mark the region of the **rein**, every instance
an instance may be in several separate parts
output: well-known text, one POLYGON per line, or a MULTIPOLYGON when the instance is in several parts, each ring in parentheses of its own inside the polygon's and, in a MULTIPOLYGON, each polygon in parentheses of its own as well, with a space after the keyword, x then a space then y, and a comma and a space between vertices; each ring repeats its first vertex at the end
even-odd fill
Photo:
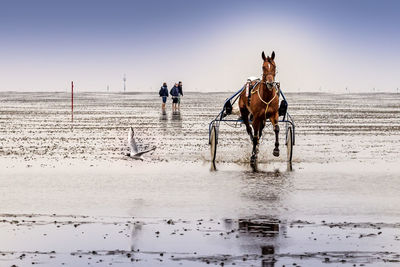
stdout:
MULTIPOLYGON (((272 99, 271 99, 267 102, 264 100, 262 98, 260 94, 260 87, 262 86, 259 86, 256 90, 251 92, 253 94, 257 92, 259 98, 265 105, 266 103, 265 114, 266 115, 268 108, 270 104, 277 96, 277 83, 274 82, 272 88, 272 89, 276 89, 274 91, 274 95, 272 99)), ((265 84, 267 89, 269 90, 266 81, 262 81, 263 84, 265 84)), ((261 83, 260 82, 255 85, 256 86, 261 83)))

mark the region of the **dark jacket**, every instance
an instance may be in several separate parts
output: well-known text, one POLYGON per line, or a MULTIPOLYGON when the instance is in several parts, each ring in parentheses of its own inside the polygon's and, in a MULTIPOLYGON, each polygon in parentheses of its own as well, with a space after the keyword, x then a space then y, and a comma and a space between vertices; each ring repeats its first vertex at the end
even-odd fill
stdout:
POLYGON ((178 85, 179 93, 179 94, 183 96, 183 94, 182 85, 178 85))
POLYGON ((162 86, 160 89, 159 93, 160 97, 167 97, 169 96, 168 91, 168 90, 167 86, 162 86))
POLYGON ((180 96, 179 95, 179 88, 175 86, 170 90, 170 92, 171 96, 176 97, 180 96))

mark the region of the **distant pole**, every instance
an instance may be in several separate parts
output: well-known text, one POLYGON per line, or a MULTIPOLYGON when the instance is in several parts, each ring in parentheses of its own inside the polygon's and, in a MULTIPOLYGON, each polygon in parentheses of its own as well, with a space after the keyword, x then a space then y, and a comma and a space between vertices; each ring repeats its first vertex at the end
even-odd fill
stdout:
POLYGON ((73 123, 73 106, 74 108, 73 99, 74 95, 73 91, 74 87, 73 81, 71 81, 71 120, 73 123))
POLYGON ((125 73, 123 77, 124 85, 124 93, 126 90, 126 75, 125 73))

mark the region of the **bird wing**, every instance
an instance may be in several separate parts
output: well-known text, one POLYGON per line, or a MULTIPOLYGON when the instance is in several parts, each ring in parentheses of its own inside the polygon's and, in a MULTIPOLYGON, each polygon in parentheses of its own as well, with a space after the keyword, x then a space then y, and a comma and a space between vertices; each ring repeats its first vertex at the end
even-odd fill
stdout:
POLYGON ((136 157, 140 157, 144 154, 152 151, 156 149, 156 147, 153 147, 153 148, 142 151, 137 153, 132 156, 136 157))
POLYGON ((138 150, 137 145, 135 139, 135 137, 131 134, 129 134, 128 139, 128 144, 130 148, 131 155, 138 153, 138 150))
POLYGON ((129 157, 132 159, 144 161, 145 160, 141 157, 133 156, 129 157))

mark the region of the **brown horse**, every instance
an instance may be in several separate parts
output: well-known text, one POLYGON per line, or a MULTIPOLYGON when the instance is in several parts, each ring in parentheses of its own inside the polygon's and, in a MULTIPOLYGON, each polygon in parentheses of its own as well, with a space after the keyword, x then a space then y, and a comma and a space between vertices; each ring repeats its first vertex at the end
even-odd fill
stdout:
POLYGON ((246 89, 240 94, 239 105, 241 116, 246 127, 247 132, 250 136, 253 146, 250 164, 255 170, 257 165, 258 144, 267 118, 271 121, 275 134, 275 147, 273 151, 274 156, 279 156, 279 142, 278 138, 279 134, 279 127, 278 123, 279 117, 279 86, 274 82, 276 73, 275 52, 272 52, 271 56, 266 57, 263 51, 262 54, 263 64, 262 69, 263 71, 262 80, 252 89, 251 94, 250 101, 248 101, 248 95, 246 95, 246 89), (252 128, 250 126, 249 121, 249 114, 252 115, 252 128), (252 129, 254 130, 254 134, 253 136, 252 129))

